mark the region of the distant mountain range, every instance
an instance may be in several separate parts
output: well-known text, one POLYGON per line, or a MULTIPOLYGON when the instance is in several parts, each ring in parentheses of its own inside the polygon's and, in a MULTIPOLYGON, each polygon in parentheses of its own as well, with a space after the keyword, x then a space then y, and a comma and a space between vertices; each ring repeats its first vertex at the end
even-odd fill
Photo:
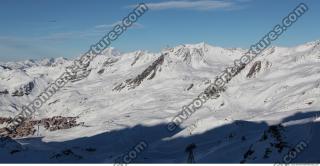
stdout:
MULTIPOLYGON (((295 156, 292 162, 320 162, 318 153, 320 134, 319 120, 320 106, 320 40, 289 48, 281 47, 270 47, 229 82, 226 89, 218 99, 210 100, 190 117, 174 132, 169 132, 166 128, 166 124, 211 83, 227 67, 233 65, 233 60, 241 57, 248 50, 238 48, 232 49, 213 46, 203 43, 191 45, 181 45, 166 49, 158 53, 151 53, 147 51, 138 51, 127 53, 122 53, 111 47, 94 59, 84 70, 90 74, 86 77, 79 75, 52 97, 16 134, 0 138, 0 162, 44 162, 55 163, 60 162, 73 163, 104 162, 111 163, 141 140, 148 142, 148 149, 135 158, 134 163, 187 163, 188 154, 184 150, 191 144, 195 144, 194 157, 196 163, 266 163, 283 162, 285 157, 299 142, 304 141, 309 145, 295 156)), ((38 95, 53 81, 64 72, 65 68, 73 63, 65 58, 30 60, 18 62, 0 62, 0 128, 5 126, 13 116, 38 95)))

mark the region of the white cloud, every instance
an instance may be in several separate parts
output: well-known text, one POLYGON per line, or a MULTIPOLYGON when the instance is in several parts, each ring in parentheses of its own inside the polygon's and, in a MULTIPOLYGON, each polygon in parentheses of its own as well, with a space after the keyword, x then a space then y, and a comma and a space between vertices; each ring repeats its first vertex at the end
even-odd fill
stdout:
POLYGON ((147 3, 148 8, 154 10, 159 10, 176 9, 180 9, 199 10, 219 10, 217 9, 229 10, 237 7, 237 4, 233 2, 227 1, 207 0, 200 0, 194 1, 186 0, 182 0, 180 1, 171 1, 155 3, 147 3))
MULTIPOLYGON (((120 24, 121 26, 122 21, 118 21, 112 24, 103 24, 95 26, 95 29, 102 30, 104 30, 112 28, 117 25, 120 24)), ((138 23, 133 23, 135 24, 132 24, 130 28, 143 28, 143 25, 138 23)))

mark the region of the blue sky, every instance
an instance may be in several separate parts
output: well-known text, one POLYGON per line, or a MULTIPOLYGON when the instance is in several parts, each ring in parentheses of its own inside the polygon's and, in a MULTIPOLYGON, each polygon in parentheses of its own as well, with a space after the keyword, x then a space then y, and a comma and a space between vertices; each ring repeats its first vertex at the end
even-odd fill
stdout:
POLYGON ((240 47, 247 48, 257 41, 277 24, 281 22, 281 19, 285 16, 301 2, 306 3, 309 7, 309 11, 303 16, 275 42, 276 45, 285 46, 291 46, 320 39, 320 25, 319 21, 320 13, 320 0, 307 0, 303 1, 293 0, 182 0, 173 1, 163 0, 146 1, 126 0, 4 0, 0 0, 0 61, 14 61, 28 59, 39 59, 49 57, 65 57, 70 58, 78 56, 85 52, 92 44, 97 42, 113 25, 124 17, 131 11, 133 6, 143 1, 150 7, 149 11, 139 19, 137 23, 122 35, 112 46, 123 52, 138 50, 147 50, 156 52, 168 46, 175 46, 181 44, 189 44, 203 42, 222 47, 240 47))

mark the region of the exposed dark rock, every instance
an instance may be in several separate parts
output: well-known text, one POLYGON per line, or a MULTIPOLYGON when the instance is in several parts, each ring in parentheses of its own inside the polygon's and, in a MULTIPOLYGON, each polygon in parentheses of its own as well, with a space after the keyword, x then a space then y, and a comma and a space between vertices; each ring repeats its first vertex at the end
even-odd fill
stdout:
POLYGON ((105 70, 106 69, 101 69, 96 73, 101 74, 103 74, 105 70))
POLYGON ((12 96, 20 96, 29 95, 31 93, 35 86, 33 81, 31 82, 30 82, 27 84, 21 87, 17 90, 15 90, 12 94, 12 96))
POLYGON ((149 76, 148 80, 153 79, 156 74, 157 70, 160 69, 161 66, 164 61, 164 55, 162 55, 149 66, 140 74, 136 77, 132 79, 128 79, 123 83, 118 84, 117 86, 112 89, 114 90, 121 91, 123 88, 128 87, 128 89, 133 89, 140 85, 142 81, 146 79, 149 76))
POLYGON ((9 153, 12 155, 16 153, 21 152, 21 150, 19 150, 15 149, 17 150, 13 150, 9 153))
POLYGON ((261 61, 256 61, 251 68, 249 72, 246 77, 249 78, 251 78, 258 73, 261 69, 261 61))
POLYGON ((142 56, 145 54, 142 52, 138 52, 134 60, 131 64, 132 67, 141 57, 142 56))
POLYGON ((190 85, 186 90, 188 91, 193 88, 194 84, 190 84, 190 85))
POLYGON ((6 90, 0 91, 0 95, 7 94, 9 94, 8 90, 4 89, 6 90))
POLYGON ((193 57, 202 57, 204 56, 203 49, 198 49, 196 48, 190 49, 186 47, 182 47, 184 48, 181 48, 174 52, 175 55, 182 58, 182 61, 186 63, 187 64, 191 64, 192 58, 193 57))
POLYGON ((106 59, 108 60, 104 62, 103 65, 104 67, 108 67, 113 65, 114 63, 118 61, 118 59, 108 58, 110 59, 106 59))
POLYGON ((6 69, 11 70, 13 69, 7 66, 1 65, 0 66, 0 67, 6 70, 6 69))
POLYGON ((276 126, 270 126, 267 132, 271 134, 274 139, 275 137, 276 142, 272 144, 275 148, 277 148, 279 153, 281 153, 282 152, 284 148, 289 148, 289 145, 288 147, 287 142, 285 142, 283 137, 281 133, 284 130, 283 126, 279 125, 274 125, 276 126))
POLYGON ((220 97, 220 93, 219 95, 220 91, 219 90, 212 86, 207 87, 204 91, 204 95, 205 93, 206 95, 211 97, 212 96, 220 97))
POLYGON ((244 158, 247 158, 254 153, 254 151, 250 149, 244 154, 244 158))
POLYGON ((15 96, 19 96, 19 97, 24 95, 23 91, 17 90, 13 92, 12 95, 12 96, 17 97, 15 96))
POLYGON ((58 159, 62 157, 73 157, 78 159, 82 159, 83 157, 74 153, 71 149, 66 149, 62 151, 60 152, 62 153, 58 153, 54 155, 51 157, 49 158, 54 159, 58 159))
POLYGON ((11 105, 10 103, 10 107, 17 111, 19 110, 18 106, 16 104, 12 103, 11 105))
POLYGON ((313 101, 311 101, 309 102, 305 103, 309 105, 313 104, 313 101))
POLYGON ((94 148, 86 148, 85 150, 89 152, 95 152, 97 150, 94 148))
POLYGON ((71 77, 70 81, 72 82, 76 82, 81 80, 85 78, 91 73, 91 69, 87 70, 87 68, 82 68, 84 69, 79 69, 74 76, 71 77))
POLYGON ((78 65, 82 67, 75 67, 73 66, 67 67, 67 71, 68 70, 73 72, 71 77, 68 79, 72 82, 76 82, 81 80, 85 78, 91 73, 91 69, 88 69, 88 68, 90 64, 90 61, 89 63, 80 65, 78 65), (74 70, 75 69, 77 70, 74 70))
MULTIPOLYGON (((285 140, 284 131, 285 133, 285 128, 280 124, 277 125, 273 125, 268 127, 267 130, 264 131, 260 139, 255 143, 261 142, 265 142, 262 144, 268 143, 269 146, 265 147, 264 153, 261 157, 261 158, 266 159, 270 158, 271 154, 275 151, 277 151, 279 154, 283 152, 285 148, 289 150, 292 149, 285 140)), ((252 155, 254 152, 254 150, 260 150, 260 148, 256 149, 253 149, 253 144, 252 144, 249 149, 244 155, 244 157, 242 161, 240 162, 243 163, 248 162, 248 160, 255 160, 257 156, 252 156, 252 155)), ((259 146, 254 146, 257 147, 261 147, 259 146)))
POLYGON ((241 163, 245 163, 249 158, 250 160, 250 158, 254 153, 255 152, 252 148, 253 145, 251 145, 248 150, 244 153, 243 158, 244 159, 239 162, 241 163))
POLYGON ((267 140, 268 138, 267 132, 264 132, 262 136, 259 141, 261 142, 267 140))
POLYGON ((48 105, 51 105, 56 103, 60 101, 58 98, 57 100, 56 100, 52 102, 48 103, 48 105))

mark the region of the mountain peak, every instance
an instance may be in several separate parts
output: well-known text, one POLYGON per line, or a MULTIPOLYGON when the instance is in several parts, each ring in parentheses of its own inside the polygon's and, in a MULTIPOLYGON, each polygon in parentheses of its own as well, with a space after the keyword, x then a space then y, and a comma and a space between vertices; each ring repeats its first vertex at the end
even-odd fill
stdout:
POLYGON ((121 54, 121 52, 115 48, 113 47, 109 47, 105 49, 102 53, 102 55, 111 56, 120 56, 121 54))

